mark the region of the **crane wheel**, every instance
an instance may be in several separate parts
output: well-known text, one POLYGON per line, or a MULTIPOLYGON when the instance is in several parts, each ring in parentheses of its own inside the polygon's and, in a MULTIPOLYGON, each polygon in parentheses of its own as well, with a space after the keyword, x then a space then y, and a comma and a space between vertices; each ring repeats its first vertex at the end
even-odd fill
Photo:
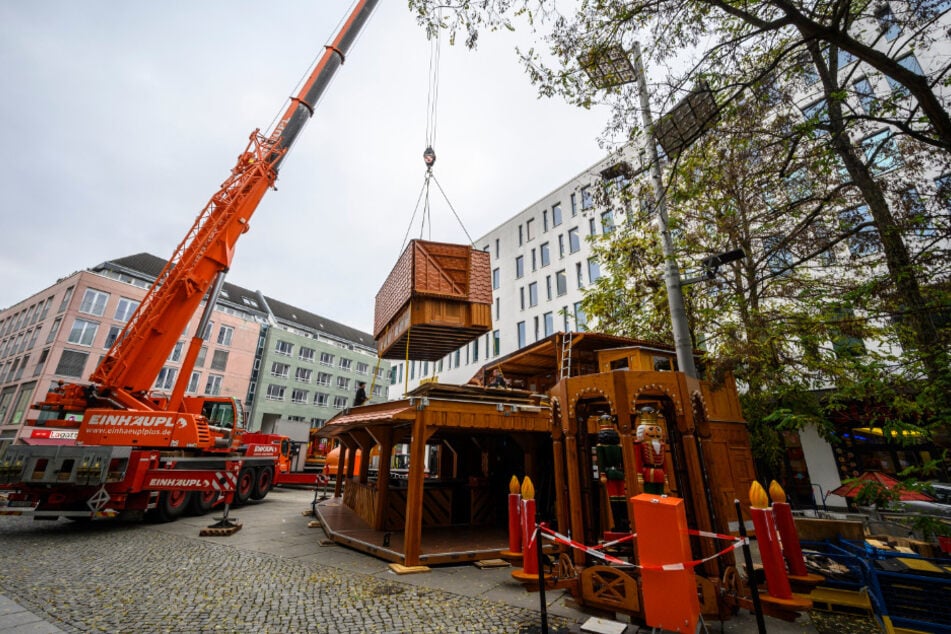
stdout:
POLYGON ((217 491, 193 491, 188 510, 189 514, 199 516, 208 513, 213 507, 221 494, 217 491))
POLYGON ((255 471, 253 467, 242 467, 239 473, 233 500, 232 506, 240 506, 246 504, 250 498, 253 491, 256 479, 255 476, 255 471))
POLYGON ((271 466, 259 467, 256 471, 256 475, 253 490, 250 497, 254 500, 260 500, 264 498, 273 487, 274 479, 274 468, 271 466))
POLYGON ((159 522, 169 522, 174 521, 183 515, 188 506, 192 496, 190 491, 178 490, 162 491, 159 496, 157 505, 154 511, 154 517, 159 522))

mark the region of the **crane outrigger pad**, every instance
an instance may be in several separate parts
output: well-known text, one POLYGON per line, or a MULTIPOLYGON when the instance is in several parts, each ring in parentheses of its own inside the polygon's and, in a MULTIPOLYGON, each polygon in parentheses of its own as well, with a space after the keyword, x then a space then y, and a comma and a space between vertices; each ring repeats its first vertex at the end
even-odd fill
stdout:
POLYGON ((489 253, 464 245, 412 240, 401 256, 376 296, 374 330, 378 353, 381 358, 435 361, 491 329, 492 286, 489 253))

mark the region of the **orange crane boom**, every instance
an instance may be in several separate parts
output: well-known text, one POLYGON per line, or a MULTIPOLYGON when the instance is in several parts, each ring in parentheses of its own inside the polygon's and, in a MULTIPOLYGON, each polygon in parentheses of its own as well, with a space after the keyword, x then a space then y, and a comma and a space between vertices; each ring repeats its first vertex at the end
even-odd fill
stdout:
MULTIPOLYGON (((130 409, 156 409, 156 405, 148 399, 148 393, 173 347, 204 299, 213 307, 215 298, 208 295, 218 277, 230 268, 237 239, 249 229, 249 221, 267 190, 275 184, 279 166, 313 112, 314 108, 378 0, 362 0, 357 3, 332 43, 328 45, 299 92, 290 103, 271 133, 267 137, 255 130, 250 136, 250 141, 229 176, 203 209, 128 323, 90 378, 101 394, 130 409)), ((174 410, 179 406, 204 334, 200 327, 190 347, 171 398, 161 409, 174 410)))

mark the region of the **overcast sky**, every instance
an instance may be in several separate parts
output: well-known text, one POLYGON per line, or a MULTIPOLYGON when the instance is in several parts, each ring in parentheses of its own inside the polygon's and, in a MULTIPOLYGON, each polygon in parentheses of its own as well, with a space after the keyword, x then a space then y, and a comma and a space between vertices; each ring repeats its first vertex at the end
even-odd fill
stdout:
MULTIPOLYGON (((0 1, 0 76, 4 85, 0 111, 7 147, 0 158, 0 191, 3 213, 0 307, 8 307, 53 284, 59 278, 104 261, 143 251, 168 259, 200 211, 227 176, 253 129, 268 127, 350 7, 350 0, 119 2, 108 0, 20 2, 0 1)), ((424 179, 430 46, 402 0, 382 0, 282 168, 277 190, 267 193, 237 247, 229 281, 362 330, 371 331, 375 295, 402 250, 404 234, 420 238, 420 214, 412 220, 424 179)), ((596 141, 608 114, 577 109, 554 99, 539 100, 515 57, 516 34, 485 34, 477 52, 441 43, 434 173, 472 239, 480 237, 604 156, 596 141)), ((421 237, 440 241, 469 242, 441 195, 432 190, 432 226, 421 237)))

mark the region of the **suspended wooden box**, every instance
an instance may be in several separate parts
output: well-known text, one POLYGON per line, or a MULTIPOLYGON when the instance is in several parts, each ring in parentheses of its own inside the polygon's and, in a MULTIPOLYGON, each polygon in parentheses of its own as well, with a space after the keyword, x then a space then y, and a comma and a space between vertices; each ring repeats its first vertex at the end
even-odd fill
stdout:
POLYGON ((376 296, 374 330, 378 353, 381 358, 435 361, 491 329, 492 286, 489 254, 464 245, 412 240, 401 256, 376 296))

